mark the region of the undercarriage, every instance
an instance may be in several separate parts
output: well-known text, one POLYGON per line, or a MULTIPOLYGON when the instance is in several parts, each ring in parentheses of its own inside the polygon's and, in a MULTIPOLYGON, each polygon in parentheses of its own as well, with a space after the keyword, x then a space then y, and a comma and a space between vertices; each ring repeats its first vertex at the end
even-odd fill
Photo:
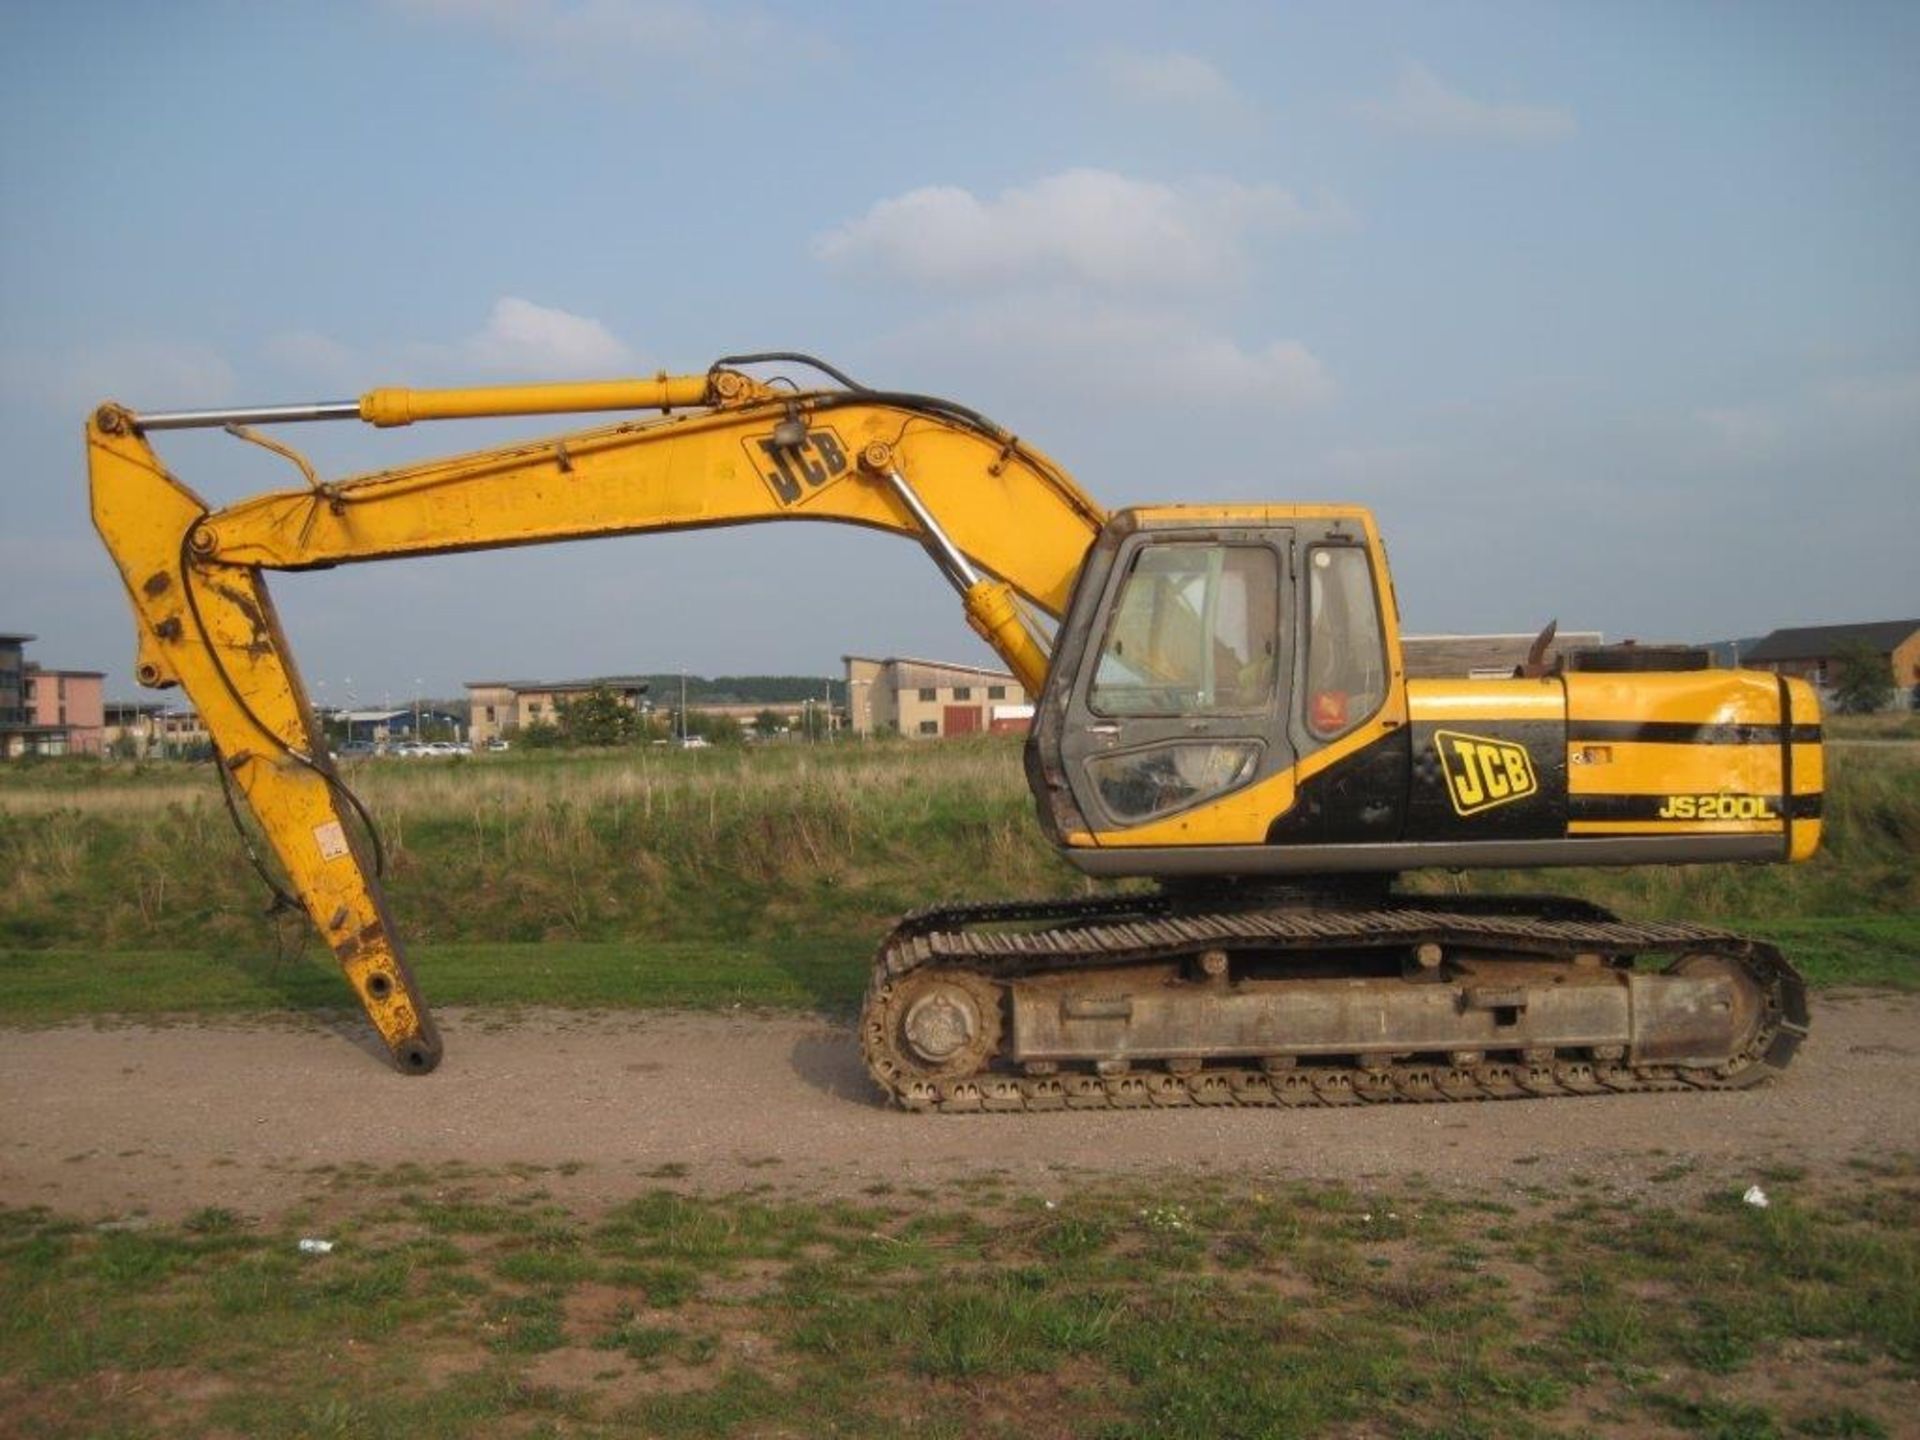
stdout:
POLYGON ((1624 922, 1588 902, 1544 897, 1409 896, 1378 890, 1294 888, 1279 890, 1170 891, 1092 900, 1001 903, 927 910, 905 918, 880 947, 859 1028, 870 1074, 901 1107, 939 1112, 1468 1100, 1748 1086, 1785 1067, 1807 1031, 1805 982, 1771 945, 1696 924, 1624 922))

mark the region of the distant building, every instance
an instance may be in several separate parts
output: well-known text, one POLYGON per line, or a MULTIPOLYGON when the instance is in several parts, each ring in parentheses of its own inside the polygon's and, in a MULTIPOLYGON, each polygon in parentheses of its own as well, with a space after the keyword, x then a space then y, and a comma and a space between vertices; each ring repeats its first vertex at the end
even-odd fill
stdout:
POLYGON ((1833 663, 1836 656, 1851 648, 1866 648, 1886 659, 1900 704, 1912 704, 1915 688, 1920 685, 1920 619, 1779 629, 1770 633, 1742 655, 1742 665, 1804 679, 1820 687, 1830 686, 1834 680, 1833 663))
POLYGON ((1745 668, 1747 655, 1764 638, 1756 635, 1725 640, 1701 642, 1697 647, 1707 653, 1714 668, 1745 668))
POLYGON ((103 752, 137 758, 204 758, 212 753, 211 738, 195 709, 171 710, 159 703, 114 701, 104 704, 103 752))
MULTIPOLYGON (((1511 677, 1525 661, 1538 632, 1518 634, 1403 635, 1402 646, 1407 678, 1460 678, 1494 679, 1511 677)), ((1602 632, 1558 631, 1547 650, 1546 661, 1550 665, 1572 650, 1602 647, 1605 642, 1602 632)))
POLYGON ((0 759, 28 755, 100 755, 104 729, 103 672, 46 667, 23 658, 25 647, 35 636, 0 633, 0 759))
POLYGON ((161 703, 109 701, 103 706, 103 753, 139 759, 160 753, 165 707, 161 703))
POLYGON ((1009 672, 961 664, 899 657, 880 658, 850 655, 842 657, 846 668, 847 711, 851 728, 859 735, 891 730, 916 739, 983 733, 1025 732, 1033 714, 1031 698, 1009 672))
POLYGON ((197 711, 189 709, 163 711, 156 717, 157 739, 163 755, 188 757, 210 753, 212 746, 211 737, 197 711))
POLYGON ((638 676, 610 676, 567 681, 514 680, 489 680, 465 682, 470 701, 470 742, 479 749, 508 731, 544 723, 556 723, 561 701, 571 701, 597 688, 607 688, 632 709, 640 710, 650 682, 638 676))
POLYGON ((431 729, 451 732, 455 739, 461 738, 462 718, 452 713, 409 707, 372 710, 339 710, 324 712, 321 717, 324 722, 340 727, 346 744, 379 744, 413 738, 416 719, 423 733, 431 729))
POLYGON ((6 735, 25 726, 26 722, 23 681, 24 661, 24 646, 35 638, 31 635, 0 633, 0 749, 4 748, 6 735))

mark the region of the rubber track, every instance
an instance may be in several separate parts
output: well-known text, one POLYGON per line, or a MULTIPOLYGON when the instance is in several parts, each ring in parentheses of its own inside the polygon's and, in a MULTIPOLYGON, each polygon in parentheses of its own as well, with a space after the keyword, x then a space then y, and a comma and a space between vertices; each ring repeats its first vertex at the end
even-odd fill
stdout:
POLYGON ((1625 922, 1586 902, 1543 897, 1395 897, 1383 908, 1266 907, 1254 904, 1201 908, 1163 894, 1090 900, 1007 902, 926 910, 904 918, 879 949, 861 1021, 863 1050, 874 1081, 905 1109, 947 1112, 1433 1102, 1745 1087, 1785 1067, 1807 1031, 1805 981, 1771 944, 1689 923, 1625 922), (1541 1064, 1495 1061, 1466 1068, 1414 1061, 1377 1067, 1303 1063, 1281 1070, 1211 1065, 1186 1073, 1140 1068, 1107 1077, 1085 1068, 1038 1077, 990 1070, 958 1081, 921 1079, 895 1054, 881 1017, 890 991, 903 977, 927 967, 947 968, 1001 982, 1052 971, 1166 962, 1210 949, 1262 953, 1388 950, 1398 953, 1428 942, 1550 960, 1597 952, 1612 959, 1709 953, 1727 957, 1748 971, 1766 996, 1767 1014, 1748 1048, 1723 1066, 1628 1066, 1565 1053, 1541 1064))

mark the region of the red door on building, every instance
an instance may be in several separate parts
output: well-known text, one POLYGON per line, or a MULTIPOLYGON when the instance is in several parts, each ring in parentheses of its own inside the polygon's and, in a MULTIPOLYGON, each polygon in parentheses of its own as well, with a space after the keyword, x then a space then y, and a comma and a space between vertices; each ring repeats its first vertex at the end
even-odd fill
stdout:
POLYGON ((978 706, 956 705, 944 706, 943 735, 950 736, 979 733, 982 727, 982 711, 978 706))

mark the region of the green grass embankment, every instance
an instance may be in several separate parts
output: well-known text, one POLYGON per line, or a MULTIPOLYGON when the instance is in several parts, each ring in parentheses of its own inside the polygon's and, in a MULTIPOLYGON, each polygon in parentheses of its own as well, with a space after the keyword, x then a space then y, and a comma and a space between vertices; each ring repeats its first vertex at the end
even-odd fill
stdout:
MULTIPOLYGON (((1037 830, 1014 744, 852 746, 369 763, 351 777, 382 825, 389 857, 388 900, 436 1004, 775 1006, 843 1010, 857 1000, 870 947, 901 912, 940 900, 1086 892, 1091 887, 1053 854, 1037 830)), ((226 816, 209 766, 64 765, 0 769, 0 1015, 18 1021, 103 1012, 238 1011, 339 1004, 343 996, 326 955, 295 918, 264 916, 264 893, 226 816)), ((1816 983, 1920 984, 1920 759, 1897 746, 1831 747, 1825 846, 1809 865, 1535 872, 1421 877, 1428 888, 1551 890, 1594 898, 1632 917, 1707 920, 1776 939, 1816 983)))

